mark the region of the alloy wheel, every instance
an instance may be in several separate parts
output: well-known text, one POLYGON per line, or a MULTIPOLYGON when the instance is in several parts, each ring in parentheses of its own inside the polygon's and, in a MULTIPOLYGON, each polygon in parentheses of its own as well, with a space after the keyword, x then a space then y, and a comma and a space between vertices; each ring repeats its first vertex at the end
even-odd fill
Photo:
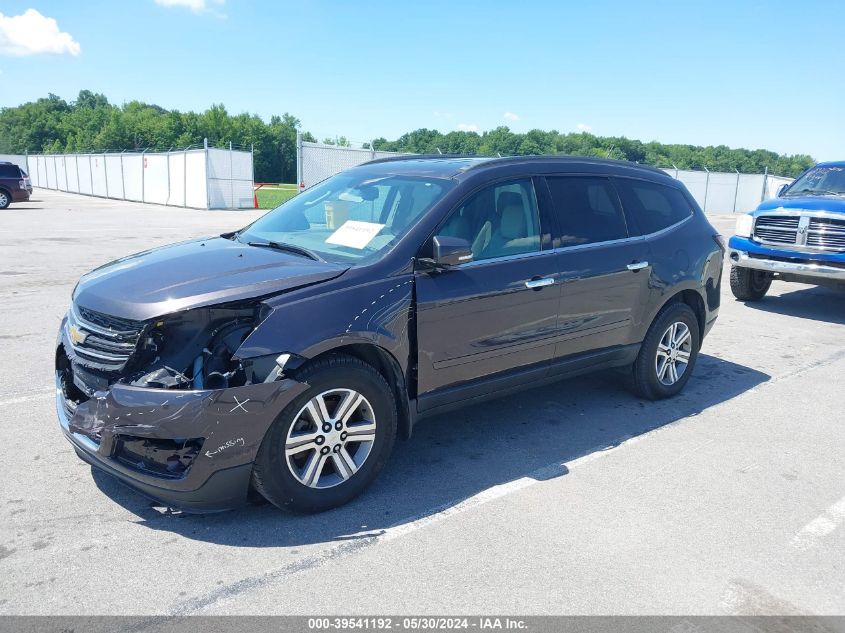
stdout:
POLYGON ((663 334, 658 345, 655 360, 655 368, 658 379, 661 383, 667 386, 673 385, 682 377, 688 366, 692 349, 692 339, 689 327, 680 320, 671 324, 663 334))
POLYGON ((318 489, 329 488, 345 482, 359 470, 370 455, 376 436, 376 421, 372 406, 362 394, 352 389, 334 389, 319 394, 308 401, 297 414, 288 432, 285 444, 285 460, 292 475, 305 486, 318 489))

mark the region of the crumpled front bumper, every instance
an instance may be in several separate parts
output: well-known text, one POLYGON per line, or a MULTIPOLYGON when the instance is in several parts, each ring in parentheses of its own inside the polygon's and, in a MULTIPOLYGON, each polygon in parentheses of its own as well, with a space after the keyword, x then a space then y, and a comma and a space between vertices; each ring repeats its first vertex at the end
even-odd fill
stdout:
POLYGON ((153 389, 114 384, 108 391, 99 391, 71 412, 66 405, 61 372, 56 371, 56 408, 61 429, 82 459, 112 475, 147 496, 169 506, 196 512, 218 511, 242 505, 247 499, 252 466, 264 435, 278 415, 291 401, 308 388, 307 384, 289 379, 217 390, 192 391, 153 389), (162 464, 177 466, 172 470, 161 468, 162 464), (178 446, 190 446, 190 450, 178 450, 178 446), (154 454, 159 462, 146 458, 154 454))

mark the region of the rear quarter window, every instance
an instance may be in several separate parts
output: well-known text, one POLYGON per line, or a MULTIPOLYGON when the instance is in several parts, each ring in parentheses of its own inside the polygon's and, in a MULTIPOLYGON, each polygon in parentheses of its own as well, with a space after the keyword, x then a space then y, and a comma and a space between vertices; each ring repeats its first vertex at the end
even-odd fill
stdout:
POLYGON ((21 176, 19 166, 12 164, 10 165, 0 165, 0 178, 20 178, 21 176))
POLYGON ((672 187, 650 182, 630 179, 614 179, 626 215, 629 220, 629 229, 632 234, 645 235, 665 229, 682 221, 692 215, 692 208, 681 191, 672 187))

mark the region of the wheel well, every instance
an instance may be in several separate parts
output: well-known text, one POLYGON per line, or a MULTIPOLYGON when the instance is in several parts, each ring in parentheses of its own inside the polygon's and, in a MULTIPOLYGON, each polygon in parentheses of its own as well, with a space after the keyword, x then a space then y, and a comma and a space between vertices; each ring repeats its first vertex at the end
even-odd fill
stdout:
POLYGON ((310 363, 328 355, 343 354, 359 359, 376 369, 385 379, 390 386, 397 404, 399 435, 405 439, 410 439, 412 424, 409 398, 405 377, 398 362, 390 353, 378 346, 369 344, 350 344, 333 348, 309 360, 310 363))
POLYGON ((706 311, 704 301, 700 294, 694 290, 684 290, 672 297, 667 303, 674 301, 682 302, 690 306, 696 315, 699 327, 700 336, 703 336, 705 328, 706 311))

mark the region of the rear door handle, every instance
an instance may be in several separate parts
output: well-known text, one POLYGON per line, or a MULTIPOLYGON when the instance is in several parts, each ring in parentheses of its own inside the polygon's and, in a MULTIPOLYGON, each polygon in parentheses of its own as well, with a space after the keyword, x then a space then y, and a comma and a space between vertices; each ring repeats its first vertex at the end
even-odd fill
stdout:
POLYGON ((537 290, 547 286, 553 285, 555 282, 555 280, 551 278, 535 278, 525 282, 525 286, 529 289, 537 290))
POLYGON ((649 264, 646 260, 641 262, 637 262, 631 263, 627 265, 628 270, 636 272, 649 266, 649 264))

